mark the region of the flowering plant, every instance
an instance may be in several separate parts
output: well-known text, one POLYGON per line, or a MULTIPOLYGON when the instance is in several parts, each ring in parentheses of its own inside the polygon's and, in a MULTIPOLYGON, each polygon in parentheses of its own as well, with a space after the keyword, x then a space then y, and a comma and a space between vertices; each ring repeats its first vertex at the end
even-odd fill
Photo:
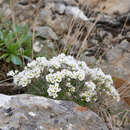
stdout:
POLYGON ((90 103, 92 103, 98 101, 100 96, 106 96, 106 95, 119 102, 120 98, 120 97, 113 85, 113 81, 110 75, 105 75, 100 68, 89 68, 86 64, 85 62, 76 60, 75 58, 71 56, 66 56, 65 54, 61 54, 56 57, 51 58, 53 59, 48 60, 44 57, 39 57, 27 64, 27 65, 22 72, 15 71, 10 71, 7 76, 13 76, 13 80, 15 85, 23 87, 25 87, 41 79, 44 83, 43 91, 46 91, 48 97, 59 99, 68 99, 77 100, 77 99, 83 102, 90 103))

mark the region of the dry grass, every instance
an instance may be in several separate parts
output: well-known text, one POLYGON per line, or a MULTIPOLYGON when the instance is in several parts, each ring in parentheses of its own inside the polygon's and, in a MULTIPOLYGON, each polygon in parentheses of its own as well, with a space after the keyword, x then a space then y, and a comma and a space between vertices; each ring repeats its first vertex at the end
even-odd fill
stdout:
MULTIPOLYGON (((120 127, 127 126, 130 122, 129 115, 128 115, 130 112, 130 111, 129 107, 127 108, 123 107, 125 108, 124 110, 120 110, 112 114, 112 113, 108 111, 111 109, 113 109, 113 106, 111 101, 109 100, 107 100, 107 106, 106 108, 102 107, 99 109, 98 113, 104 120, 107 124, 107 125, 110 130, 114 130, 115 125, 116 126, 120 128, 120 127)), ((126 82, 123 84, 117 89, 120 95, 121 99, 121 100, 125 101, 128 105, 130 105, 129 102, 130 104, 130 83, 126 82)))
MULTIPOLYGON (((91 21, 91 18, 89 18, 90 20, 85 22, 84 22, 80 20, 78 21, 77 19, 73 18, 72 17, 72 21, 70 23, 70 27, 69 25, 67 36, 66 35, 65 40, 68 45, 67 47, 66 46, 61 50, 59 51, 61 52, 65 52, 66 48, 68 50, 68 53, 66 54, 73 54, 73 49, 74 51, 75 46, 77 46, 76 55, 74 56, 78 59, 80 59, 82 52, 83 54, 84 49, 87 49, 88 47, 88 40, 90 36, 93 32, 95 28, 97 22, 100 20, 101 16, 102 15, 99 15, 104 13, 104 9, 101 8, 100 10, 100 14, 95 18, 94 19, 94 23, 91 21), (86 29, 87 27, 87 31, 86 29)), ((81 0, 80 3, 84 2, 84 7, 82 8, 88 8, 87 3, 85 0, 81 0)))
POLYGON ((123 86, 118 89, 119 92, 122 99, 123 98, 130 97, 130 82, 128 83, 127 81, 124 85, 123 83, 123 86))
POLYGON ((63 52, 67 49, 69 49, 67 54, 73 54, 74 47, 75 48, 77 48, 76 52, 77 54, 76 53, 76 58, 79 59, 81 54, 82 54, 83 50, 87 48, 88 47, 87 45, 87 41, 90 35, 95 27, 95 26, 97 22, 100 18, 100 16, 98 16, 95 21, 96 22, 92 23, 88 21, 87 25, 85 22, 79 20, 77 23, 77 20, 73 18, 71 22, 70 26, 68 30, 67 37, 66 35, 65 40, 68 46, 66 48, 66 46, 59 52, 63 52), (86 36, 84 36, 85 32, 84 30, 86 29, 86 24, 88 27, 87 26, 88 30, 86 36))
MULTIPOLYGON (((33 12, 35 12, 35 16, 34 21, 32 27, 32 31, 33 29, 32 34, 32 60, 34 58, 33 45, 35 41, 35 34, 36 30, 35 29, 38 17, 40 9, 40 7, 42 0, 39 0, 37 6, 36 10, 33 12)), ((29 1, 30 3, 32 2, 30 1, 29 1)))
POLYGON ((121 99, 125 100, 125 101, 130 107, 130 82, 128 82, 124 83, 119 89, 118 87, 118 91, 120 94, 121 99))
POLYGON ((129 123, 128 112, 129 114, 130 110, 125 110, 124 112, 120 112, 116 114, 113 115, 109 113, 106 109, 100 109, 99 113, 100 117, 102 117, 105 122, 106 122, 107 126, 109 129, 110 130, 115 130, 115 126, 119 128, 122 127, 127 126, 129 123))

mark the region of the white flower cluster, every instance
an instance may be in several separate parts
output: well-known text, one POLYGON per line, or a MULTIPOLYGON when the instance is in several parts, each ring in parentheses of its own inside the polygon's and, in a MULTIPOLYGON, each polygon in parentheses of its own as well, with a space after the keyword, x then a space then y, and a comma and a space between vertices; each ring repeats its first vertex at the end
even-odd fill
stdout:
POLYGON ((120 98, 119 94, 113 85, 113 81, 111 76, 109 75, 105 75, 100 68, 93 68, 95 69, 91 69, 90 74, 90 78, 91 76, 92 81, 96 82, 96 87, 97 85, 98 89, 105 91, 106 93, 107 94, 111 96, 118 101, 120 100, 120 98))
POLYGON ((56 94, 61 91, 61 88, 59 88, 59 84, 57 83, 53 84, 55 85, 50 84, 48 90, 47 91, 50 97, 51 95, 54 99, 55 98, 59 95, 56 94))
POLYGON ((10 71, 7 76, 13 76, 14 82, 17 86, 20 86, 25 87, 32 82, 33 79, 37 79, 41 77, 44 77, 45 81, 48 85, 48 87, 47 91, 48 95, 54 98, 58 97, 58 93, 59 93, 65 88, 66 92, 72 94, 70 93, 75 93, 77 88, 78 87, 81 85, 79 84, 84 84, 85 91, 81 93, 79 92, 80 97, 86 101, 87 102, 91 102, 92 100, 96 100, 95 98, 97 94, 98 89, 99 90, 114 98, 118 101, 119 101, 120 97, 118 93, 115 88, 114 88, 112 79, 110 75, 105 75, 102 71, 101 69, 97 68, 92 69, 87 66, 85 62, 74 59, 74 57, 70 56, 66 56, 65 54, 61 54, 56 57, 51 58, 53 59, 48 60, 44 57, 39 57, 35 60, 31 61, 33 62, 28 63, 24 70, 21 72, 16 72, 10 71), (76 83, 79 83, 77 87, 76 83))
POLYGON ((85 82, 85 86, 87 89, 88 90, 82 93, 81 94, 80 96, 84 98, 86 102, 90 102, 95 95, 96 95, 96 91, 94 90, 96 90, 96 86, 93 82, 89 81, 90 82, 85 82))
POLYGON ((7 75, 8 76, 13 76, 17 74, 18 72, 18 70, 12 71, 14 70, 12 70, 8 72, 7 75))

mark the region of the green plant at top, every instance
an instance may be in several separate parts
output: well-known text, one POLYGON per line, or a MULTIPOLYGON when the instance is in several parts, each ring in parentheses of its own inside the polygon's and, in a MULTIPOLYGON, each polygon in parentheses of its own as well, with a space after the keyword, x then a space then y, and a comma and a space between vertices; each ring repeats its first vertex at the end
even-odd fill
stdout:
POLYGON ((7 23, 2 24, 2 26, 0 28, 0 61, 2 60, 8 63, 12 62, 13 64, 18 65, 24 65, 26 60, 31 56, 32 49, 31 48, 32 39, 32 35, 30 34, 28 29, 27 26, 23 25, 25 26, 20 26, 16 25, 16 27, 14 30, 11 23, 5 22, 7 23))

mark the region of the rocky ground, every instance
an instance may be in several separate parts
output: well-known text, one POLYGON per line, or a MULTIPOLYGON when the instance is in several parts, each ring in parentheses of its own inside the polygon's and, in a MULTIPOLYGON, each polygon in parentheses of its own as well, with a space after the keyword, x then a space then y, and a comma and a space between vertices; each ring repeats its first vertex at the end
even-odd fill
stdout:
MULTIPOLYGON (((40 55, 45 55, 46 51, 46 46, 50 49, 51 54, 53 50, 57 50, 57 46, 59 49, 66 47, 70 43, 72 46, 71 52, 75 57, 79 51, 81 46, 85 43, 82 50, 80 54, 81 59, 85 61, 89 65, 96 65, 101 67, 105 72, 110 74, 116 79, 115 83, 117 88, 121 87, 122 84, 130 81, 130 0, 103 0, 105 1, 97 0, 41 0, 39 3, 38 0, 16 0, 13 5, 13 9, 16 23, 24 24, 25 23, 30 26, 30 31, 36 31, 38 42, 35 42, 34 47, 34 52, 42 54, 40 55), (72 16, 74 20, 74 25, 72 22, 72 16)), ((8 3, 3 3, 3 0, 0 0, 0 12, 3 12, 5 17, 12 19, 12 11, 8 3)), ((100 128, 91 125, 93 130, 97 128, 106 130, 106 128, 101 126, 100 128)), ((17 128, 12 125, 6 125, 13 129, 17 128)), ((130 98, 126 98, 128 104, 130 105, 130 98)), ((26 129, 27 125, 23 125, 20 127, 26 129)), ((36 118, 34 117, 30 117, 27 114, 27 121, 29 118, 36 118)), ((15 118, 7 117, 7 120, 15 118)), ((26 114, 31 110, 27 109, 26 114)), ((26 119, 23 124, 26 124, 26 119)), ((91 129, 86 126, 83 127, 87 128, 91 129)), ((0 111, 4 111, 2 108, 0 111)), ((5 118, 3 114, 2 118, 5 118)), ((35 122, 37 120, 31 120, 35 122)), ((38 123, 44 123, 44 119, 43 122, 38 123)), ((32 127, 36 127, 37 125, 32 127)), ((60 127, 57 128, 60 129, 60 127)))

